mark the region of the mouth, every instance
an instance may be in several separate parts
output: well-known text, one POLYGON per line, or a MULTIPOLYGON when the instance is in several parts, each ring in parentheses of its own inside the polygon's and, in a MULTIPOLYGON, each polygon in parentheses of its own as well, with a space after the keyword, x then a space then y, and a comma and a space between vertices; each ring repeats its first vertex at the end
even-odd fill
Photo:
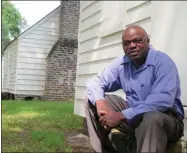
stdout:
POLYGON ((135 56, 139 54, 139 51, 131 51, 128 53, 132 56, 135 56))

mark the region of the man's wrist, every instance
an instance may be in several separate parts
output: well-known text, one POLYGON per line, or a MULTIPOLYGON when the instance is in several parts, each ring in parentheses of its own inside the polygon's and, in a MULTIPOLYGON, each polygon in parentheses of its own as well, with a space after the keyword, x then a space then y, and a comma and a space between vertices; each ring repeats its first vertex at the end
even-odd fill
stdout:
POLYGON ((96 102, 95 101, 96 107, 102 107, 107 105, 107 104, 106 100, 98 100, 96 102))
POLYGON ((96 102, 96 104, 105 103, 107 101, 103 99, 99 99, 101 100, 96 100, 95 104, 96 102))
POLYGON ((123 113, 121 112, 119 112, 119 117, 120 121, 124 121, 125 119, 125 117, 123 113))

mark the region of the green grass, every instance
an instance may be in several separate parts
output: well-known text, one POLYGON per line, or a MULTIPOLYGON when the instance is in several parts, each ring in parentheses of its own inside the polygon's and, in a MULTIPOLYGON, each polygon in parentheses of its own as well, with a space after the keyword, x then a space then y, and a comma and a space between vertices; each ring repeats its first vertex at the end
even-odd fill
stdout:
POLYGON ((66 146, 65 143, 64 133, 72 130, 81 129, 83 125, 83 118, 74 114, 73 111, 74 102, 53 102, 31 101, 2 101, 2 151, 5 152, 65 152, 71 152, 72 150, 71 146, 66 146))

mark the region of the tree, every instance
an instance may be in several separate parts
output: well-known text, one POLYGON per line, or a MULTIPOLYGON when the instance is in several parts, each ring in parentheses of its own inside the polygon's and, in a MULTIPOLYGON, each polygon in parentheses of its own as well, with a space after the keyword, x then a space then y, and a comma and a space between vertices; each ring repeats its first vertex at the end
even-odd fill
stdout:
POLYGON ((7 0, 8 1, 2 1, 2 51, 8 43, 13 39, 20 35, 22 29, 26 28, 27 24, 27 23, 24 17, 22 17, 22 16, 17 8, 11 2, 7 0))

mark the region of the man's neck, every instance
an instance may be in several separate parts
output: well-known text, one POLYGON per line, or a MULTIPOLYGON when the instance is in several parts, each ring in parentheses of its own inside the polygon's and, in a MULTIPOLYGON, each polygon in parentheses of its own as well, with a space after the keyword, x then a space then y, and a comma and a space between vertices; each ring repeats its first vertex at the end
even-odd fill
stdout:
POLYGON ((147 52, 144 57, 143 57, 140 59, 139 59, 132 61, 136 68, 138 69, 142 66, 141 65, 145 64, 148 53, 149 52, 147 52))

